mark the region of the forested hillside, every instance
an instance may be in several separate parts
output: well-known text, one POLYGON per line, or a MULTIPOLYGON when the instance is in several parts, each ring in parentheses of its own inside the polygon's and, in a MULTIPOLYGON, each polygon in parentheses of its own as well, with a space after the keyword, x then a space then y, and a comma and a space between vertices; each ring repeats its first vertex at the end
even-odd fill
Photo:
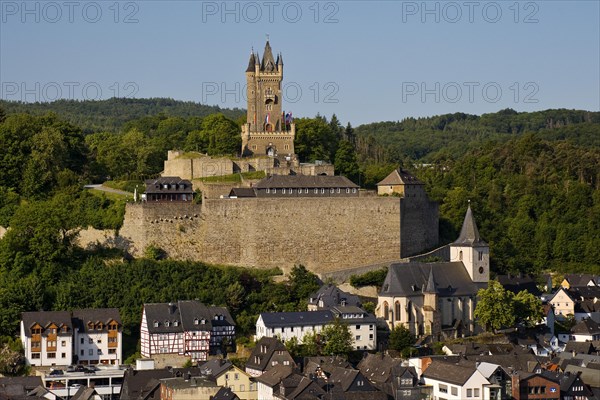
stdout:
POLYGON ((113 98, 106 100, 89 100, 85 101, 69 100, 59 100, 52 102, 25 103, 13 101, 0 100, 0 107, 9 113, 28 113, 32 115, 43 115, 49 112, 55 113, 60 117, 80 127, 84 133, 104 131, 109 132, 117 132, 129 121, 147 116, 152 116, 160 114, 171 117, 204 117, 211 114, 220 113, 234 120, 245 115, 245 111, 238 109, 222 109, 217 106, 204 105, 189 101, 181 101, 165 98, 138 99, 134 98, 113 98))
MULTIPOLYGON (((103 249, 90 252, 77 247, 74 238, 80 227, 120 228, 125 200, 81 189, 84 184, 112 179, 140 179, 160 173, 167 151, 174 148, 204 152, 213 155, 237 156, 241 148, 239 110, 215 114, 193 111, 197 105, 175 106, 182 115, 167 114, 159 99, 133 101, 130 109, 126 100, 75 104, 76 120, 58 110, 75 106, 66 101, 47 105, 1 104, 0 118, 0 226, 11 226, 0 242, 0 313, 0 335, 15 335, 19 313, 25 310, 120 306, 129 331, 135 331, 143 301, 167 301, 182 298, 196 298, 230 306, 243 332, 248 331, 257 313, 276 304, 285 310, 297 307, 311 285, 311 277, 299 269, 292 287, 273 284, 266 274, 167 260, 151 260, 160 254, 149 250, 145 259, 133 261, 129 255, 103 249), (43 114, 46 107, 55 113, 43 114), (109 103, 114 112, 106 112, 109 103)), ((553 110, 527 114, 508 110, 481 116, 458 114, 358 126, 342 125, 336 116, 296 119, 296 151, 303 161, 325 160, 334 163, 336 170, 369 189, 399 165, 415 173, 425 184, 430 197, 440 203, 441 241, 455 240, 469 199, 484 239, 491 244, 493 272, 586 271, 600 273, 600 112, 553 110)))

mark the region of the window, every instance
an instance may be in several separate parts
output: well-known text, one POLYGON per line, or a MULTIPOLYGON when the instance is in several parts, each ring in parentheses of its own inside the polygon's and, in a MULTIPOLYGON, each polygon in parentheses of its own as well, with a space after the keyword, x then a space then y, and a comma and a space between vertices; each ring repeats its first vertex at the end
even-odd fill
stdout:
POLYGON ((373 334, 369 334, 369 339, 372 340, 373 338, 373 334))
POLYGON ((97 343, 100 344, 102 343, 102 340, 101 339, 97 339, 97 343))
POLYGON ((176 328, 179 324, 179 322, 178 321, 174 321, 173 324, 176 328))
POLYGON ((282 190, 282 194, 285 194, 286 193, 286 189, 284 187, 282 190))
POLYGON ((356 188, 353 188, 352 191, 352 193, 356 193, 356 188))
POLYGON ((80 352, 80 355, 83 356, 84 356, 84 352, 83 348, 80 352))
POLYGON ((97 349, 97 355, 102 355, 103 354, 101 349, 97 349))
POLYGON ((355 340, 357 341, 361 340, 361 336, 360 335, 356 335, 355 340))
POLYGON ((40 359, 40 353, 32 353, 31 356, 32 359, 40 359))
POLYGON ((340 192, 340 188, 337 188, 336 192, 339 194, 340 192))
POLYGON ((41 328, 32 328, 31 331, 32 334, 41 334, 41 328))
POLYGON ((472 389, 467 389, 466 394, 467 392, 467 398, 468 398, 472 397, 472 389))
POLYGON ((356 325, 355 329, 356 327, 356 330, 359 330, 360 329, 360 325, 356 325))
POLYGON ((243 384, 241 384, 239 388, 240 393, 241 392, 245 391, 245 385, 243 384))
POLYGON ((225 374, 225 380, 229 380, 229 374, 225 374))
POLYGON ((369 326, 369 330, 372 331, 373 330, 373 326, 371 323, 369 326))
POLYGON ((92 356, 94 355, 94 353, 93 349, 89 349, 88 352, 89 355, 92 356))
POLYGON ((154 321, 154 327, 158 327, 159 325, 158 321, 154 321))
POLYGON ((277 193, 277 189, 275 187, 273 190, 274 195, 275 194, 277 193))
POLYGON ((108 339, 108 343, 115 343, 117 342, 117 338, 115 337, 109 337, 108 339))
POLYGON ((112 348, 108 350, 108 354, 116 354, 116 349, 112 348))
POLYGON ((53 358, 51 359, 55 358, 56 358, 56 353, 52 352, 53 353, 47 353, 47 358, 50 358, 48 359, 53 358))
POLYGON ((308 194, 309 191, 308 188, 305 188, 305 192, 303 193, 308 194))
POLYGON ((34 348, 40 348, 41 346, 41 342, 39 341, 32 341, 31 343, 31 347, 34 348))
POLYGON ((482 251, 478 251, 478 260, 481 261, 483 260, 483 253, 482 251))
POLYGON ((439 392, 442 393, 448 393, 448 389, 447 385, 443 384, 439 384, 439 392))
POLYGON ((479 388, 475 388, 474 391, 474 397, 479 397, 480 395, 480 390, 479 388))
POLYGON ((170 326, 170 322, 169 321, 165 321, 165 326, 168 327, 170 326))
POLYGON ((62 327, 61 331, 64 333, 68 332, 68 328, 66 325, 62 327))
POLYGON ((61 346, 64 347, 66 346, 66 341, 61 341, 61 346))
POLYGON ((456 396, 458 395, 458 388, 453 386, 451 388, 451 395, 456 396))
POLYGON ((89 344, 93 344, 94 343, 93 338, 89 338, 89 344))
POLYGON ((316 187, 314 190, 314 194, 318 194, 318 190, 316 187))
POLYGON ((323 187, 321 190, 321 194, 324 194, 325 193, 325 189, 323 187))
POLYGON ((58 342, 54 341, 47 341, 47 348, 56 348, 56 343, 58 342))
POLYGON ((234 380, 239 380, 239 373, 235 373, 234 376, 234 380))
POLYGON ((411 395, 411 391, 409 390, 404 390, 402 391, 403 395, 403 396, 408 397, 411 395))
POLYGON ((330 191, 331 194, 335 193, 334 192, 334 188, 331 188, 330 191))
POLYGON ((357 382, 357 386, 364 386, 364 381, 362 380, 358 380, 357 382))
POLYGON ((269 192, 270 194, 270 190, 268 187, 266 190, 267 195, 269 192))

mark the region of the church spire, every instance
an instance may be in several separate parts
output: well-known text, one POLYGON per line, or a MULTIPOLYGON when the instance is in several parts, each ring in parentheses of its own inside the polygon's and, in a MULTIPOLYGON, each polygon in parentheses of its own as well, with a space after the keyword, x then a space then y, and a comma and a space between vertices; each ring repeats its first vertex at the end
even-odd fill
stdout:
POLYGON ((478 230, 471 208, 469 204, 463 223, 459 238, 452 244, 456 245, 477 246, 487 246, 487 243, 481 239, 478 230))
POLYGON ((430 270, 429 276, 426 287, 425 288, 423 292, 426 293, 436 293, 436 288, 433 271, 433 265, 430 270))

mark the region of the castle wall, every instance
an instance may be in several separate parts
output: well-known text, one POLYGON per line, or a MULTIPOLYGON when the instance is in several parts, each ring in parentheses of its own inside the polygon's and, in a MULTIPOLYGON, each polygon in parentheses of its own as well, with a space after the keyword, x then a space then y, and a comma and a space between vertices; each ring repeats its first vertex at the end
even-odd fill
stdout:
MULTIPOLYGON (((279 267, 288 270, 296 264, 302 264, 313 271, 320 273, 401 259, 400 247, 401 239, 400 222, 401 198, 371 198, 285 199, 206 199, 202 205, 174 203, 147 204, 127 204, 124 226, 120 231, 122 242, 129 243, 129 251, 136 256, 141 256, 148 245, 159 246, 175 259, 206 261, 212 263, 266 268, 279 267)), ((426 227, 422 222, 411 230, 404 230, 410 244, 408 248, 413 249, 426 235, 418 230, 426 227), (411 239, 411 235, 416 236, 418 240, 411 239)), ((437 238, 437 225, 425 228, 434 231, 437 238)))

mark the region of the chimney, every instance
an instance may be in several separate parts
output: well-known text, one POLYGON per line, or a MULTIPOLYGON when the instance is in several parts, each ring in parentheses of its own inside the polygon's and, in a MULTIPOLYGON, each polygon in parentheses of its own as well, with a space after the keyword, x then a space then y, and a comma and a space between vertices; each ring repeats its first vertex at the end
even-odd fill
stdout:
POLYGON ((511 376, 512 386, 512 399, 516 400, 520 400, 520 380, 519 376, 517 372, 513 372, 511 376))
POLYGON ((176 307, 174 303, 169 303, 168 306, 169 310, 169 314, 171 314, 171 315, 175 313, 175 311, 176 307))

